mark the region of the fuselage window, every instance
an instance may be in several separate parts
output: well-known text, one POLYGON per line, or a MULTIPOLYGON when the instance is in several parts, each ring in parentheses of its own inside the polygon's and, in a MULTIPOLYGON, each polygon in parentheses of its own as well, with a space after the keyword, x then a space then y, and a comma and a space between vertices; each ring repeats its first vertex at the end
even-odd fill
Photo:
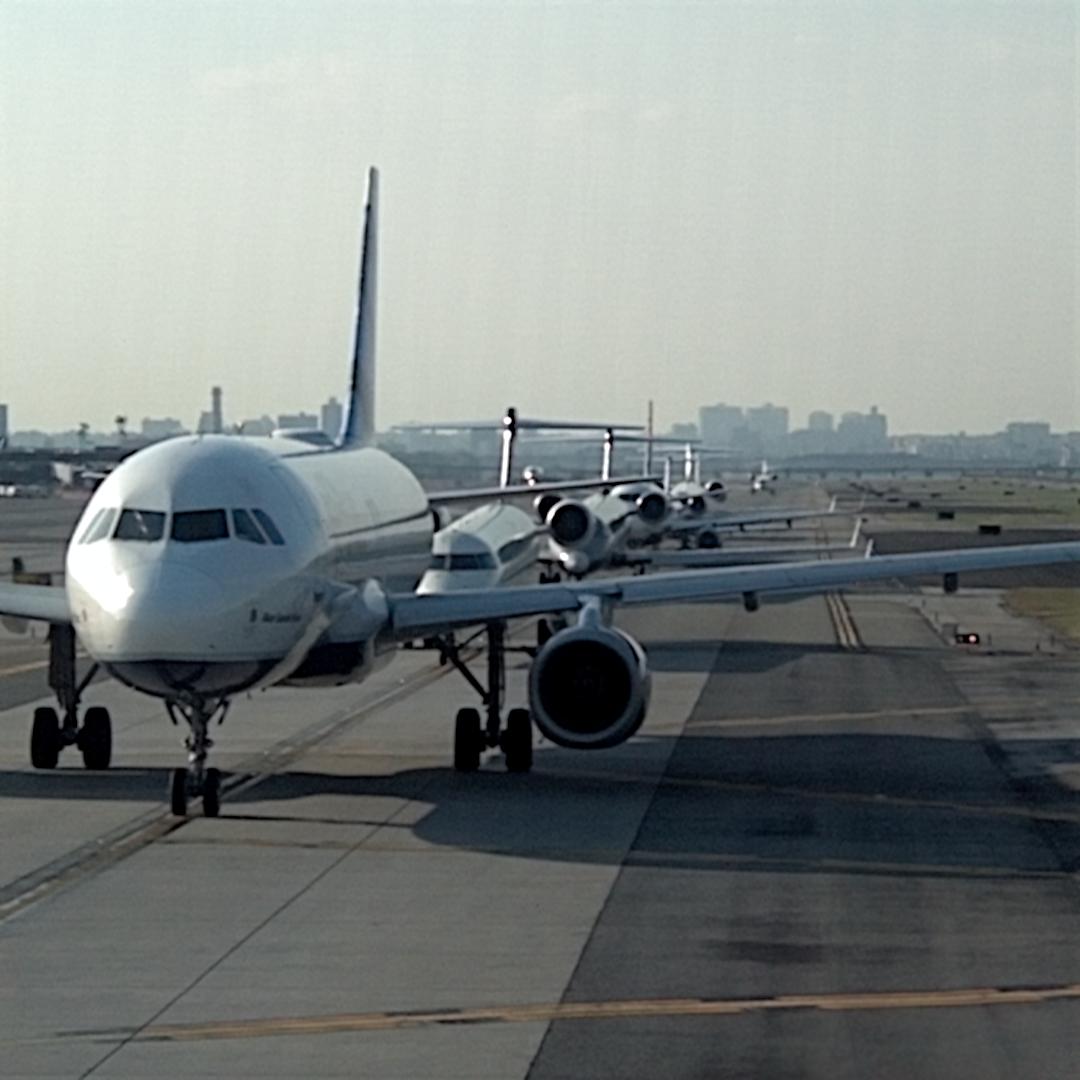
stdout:
POLYGON ((120 515, 113 539, 118 540, 144 542, 156 542, 164 536, 166 513, 134 509, 123 509, 120 515))
POLYGON ((286 544, 284 538, 269 515, 260 509, 254 509, 252 513, 270 540, 272 544, 279 546, 286 544))
POLYGON ((81 538, 80 543, 85 544, 94 542, 105 538, 109 533, 118 513, 115 508, 103 508, 95 516, 81 538))
POLYGON ((256 544, 265 545, 266 541, 256 524, 246 510, 240 509, 233 509, 232 514, 234 535, 239 538, 256 544))
POLYGON ((227 539, 229 535, 225 511, 221 509, 212 509, 174 513, 170 535, 173 542, 190 543, 227 539))

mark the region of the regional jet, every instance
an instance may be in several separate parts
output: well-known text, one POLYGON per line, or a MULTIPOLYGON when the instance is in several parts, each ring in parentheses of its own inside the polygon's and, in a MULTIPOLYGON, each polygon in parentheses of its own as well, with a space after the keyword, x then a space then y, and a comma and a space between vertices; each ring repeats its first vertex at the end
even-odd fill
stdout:
POLYGON ((826 591, 859 581, 937 572, 952 591, 960 571, 1080 560, 1080 543, 1060 543, 674 572, 571 583, 516 585, 424 595, 414 590, 431 559, 433 500, 405 465, 373 447, 378 173, 369 174, 350 391, 342 433, 333 448, 316 448, 288 438, 179 437, 142 449, 119 464, 90 499, 68 547, 64 586, 0 585, 0 614, 9 620, 41 620, 50 624, 50 680, 65 714, 62 728, 55 708, 38 706, 31 729, 31 758, 36 767, 54 767, 63 746, 77 743, 88 768, 109 766, 112 730, 107 711, 95 706, 78 722, 80 700, 89 678, 75 678, 76 636, 93 662, 130 687, 161 699, 170 715, 187 726, 187 767, 174 770, 170 782, 171 809, 183 816, 192 797, 201 797, 203 814, 214 817, 220 809, 221 775, 208 765, 210 723, 224 715, 233 696, 276 685, 324 686, 362 679, 404 642, 473 626, 486 629, 489 647, 486 727, 475 707, 458 710, 454 732, 454 765, 461 771, 477 769, 484 747, 501 747, 510 771, 526 772, 532 764, 532 725, 559 746, 593 750, 622 743, 640 728, 647 710, 650 680, 644 648, 611 621, 617 605, 679 603, 738 597, 751 609, 763 593, 826 591), (507 620, 553 614, 569 621, 538 650, 528 676, 529 709, 514 708, 502 723, 503 633, 507 620))

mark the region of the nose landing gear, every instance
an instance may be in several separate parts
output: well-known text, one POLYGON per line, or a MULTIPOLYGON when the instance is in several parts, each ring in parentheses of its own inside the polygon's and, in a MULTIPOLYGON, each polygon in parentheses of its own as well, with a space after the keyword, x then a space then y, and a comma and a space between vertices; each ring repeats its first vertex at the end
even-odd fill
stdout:
POLYGON ((219 724, 223 722, 229 706, 228 700, 221 700, 211 705, 200 699, 183 700, 166 700, 166 706, 173 724, 178 724, 178 713, 190 728, 185 741, 188 757, 188 767, 174 769, 171 775, 169 789, 171 811, 177 817, 187 816, 189 799, 201 797, 205 817, 217 817, 220 811, 221 775, 218 769, 205 766, 209 751, 213 744, 208 734, 208 728, 215 718, 219 724))

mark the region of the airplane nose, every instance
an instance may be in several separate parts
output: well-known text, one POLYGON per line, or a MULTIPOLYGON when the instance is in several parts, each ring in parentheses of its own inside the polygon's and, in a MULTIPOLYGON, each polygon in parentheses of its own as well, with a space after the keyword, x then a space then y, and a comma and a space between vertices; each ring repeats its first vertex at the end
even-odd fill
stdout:
POLYGON ((127 568, 108 580, 102 579, 92 583, 87 591, 92 605, 97 608, 90 620, 90 649, 103 659, 143 660, 194 656, 204 658, 214 651, 232 615, 223 585, 208 574, 192 567, 163 561, 127 568))

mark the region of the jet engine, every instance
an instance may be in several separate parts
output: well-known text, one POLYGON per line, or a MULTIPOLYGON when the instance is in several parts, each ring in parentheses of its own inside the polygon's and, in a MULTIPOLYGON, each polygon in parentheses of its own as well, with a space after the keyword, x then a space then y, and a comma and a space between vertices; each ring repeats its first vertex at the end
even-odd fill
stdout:
POLYGON ((633 735, 644 721, 650 690, 650 680, 645 653, 639 643, 622 631, 603 625, 588 608, 578 624, 552 636, 536 657, 529 675, 529 698, 533 718, 543 735, 560 746, 578 749, 599 749, 618 745, 633 735))
POLYGON ((684 500, 684 505, 689 512, 695 515, 703 514, 707 508, 706 503, 703 497, 695 495, 684 500))
POLYGON ((533 504, 534 509, 540 521, 546 523, 548 515, 552 509, 562 501, 559 495, 551 493, 547 493, 539 495, 534 499, 533 504))
POLYGON ((725 492, 724 484, 721 481, 713 480, 706 484, 706 491, 712 495, 719 495, 725 492))
POLYGON ((571 499, 563 499, 548 511, 545 520, 551 534, 557 542, 565 547, 574 548, 586 547, 596 529, 595 515, 583 504, 571 499))
POLYGON ((639 517, 650 524, 659 524, 667 514, 668 507, 666 498, 658 492, 648 492, 637 499, 636 504, 639 517))

